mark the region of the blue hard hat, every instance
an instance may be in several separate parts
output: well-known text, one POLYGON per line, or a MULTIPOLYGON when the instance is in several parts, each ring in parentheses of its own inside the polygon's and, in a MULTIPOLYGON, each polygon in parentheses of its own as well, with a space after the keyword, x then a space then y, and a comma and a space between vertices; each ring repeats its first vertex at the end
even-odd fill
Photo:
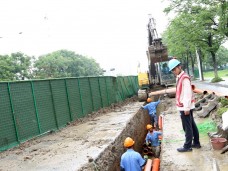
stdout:
POLYGON ((169 70, 170 71, 171 71, 177 66, 180 64, 180 63, 181 62, 176 59, 171 59, 168 64, 169 70))

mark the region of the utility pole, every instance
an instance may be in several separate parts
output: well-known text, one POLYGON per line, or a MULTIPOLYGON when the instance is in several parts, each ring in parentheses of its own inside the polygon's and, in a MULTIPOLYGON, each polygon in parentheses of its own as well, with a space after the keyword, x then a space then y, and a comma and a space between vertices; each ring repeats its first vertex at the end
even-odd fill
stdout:
POLYGON ((201 81, 204 81, 204 79, 202 71, 202 64, 201 57, 201 53, 199 48, 196 48, 196 54, 198 66, 199 72, 199 77, 201 81))

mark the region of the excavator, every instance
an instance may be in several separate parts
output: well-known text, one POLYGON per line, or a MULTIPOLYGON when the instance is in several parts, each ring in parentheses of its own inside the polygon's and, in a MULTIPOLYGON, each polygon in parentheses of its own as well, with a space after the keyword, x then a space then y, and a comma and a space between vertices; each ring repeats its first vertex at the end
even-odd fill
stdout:
POLYGON ((175 77, 169 70, 168 66, 168 62, 171 58, 168 57, 167 46, 166 46, 162 43, 162 39, 158 37, 157 31, 156 29, 155 20, 153 17, 149 17, 149 21, 147 26, 148 28, 148 42, 149 46, 148 47, 148 51, 146 52, 149 66, 148 71, 149 69, 149 80, 150 84, 158 84, 164 86, 166 86, 171 85, 175 83, 175 77))
POLYGON ((140 100, 141 101, 145 100, 148 96, 148 90, 152 88, 154 84, 155 85, 159 85, 167 87, 166 88, 170 85, 172 85, 176 83, 175 77, 169 70, 168 65, 168 61, 173 57, 168 57, 168 55, 167 46, 166 46, 162 43, 162 39, 158 37, 154 18, 150 16, 149 19, 148 26, 147 24, 148 30, 148 50, 146 51, 148 62, 148 71, 149 72, 145 73, 138 72, 138 78, 139 86, 140 88, 138 92, 138 96, 140 100))

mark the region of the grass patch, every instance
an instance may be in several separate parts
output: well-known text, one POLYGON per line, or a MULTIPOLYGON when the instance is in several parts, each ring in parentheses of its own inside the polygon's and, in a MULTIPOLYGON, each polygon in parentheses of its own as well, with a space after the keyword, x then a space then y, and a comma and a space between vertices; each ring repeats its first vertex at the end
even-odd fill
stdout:
MULTIPOLYGON (((218 73, 219 77, 228 77, 228 69, 224 70, 218 70, 218 73)), ((205 78, 208 77, 213 78, 214 76, 214 71, 206 71, 208 72, 203 72, 203 74, 205 78)))
POLYGON ((200 134, 207 134, 207 132, 213 132, 217 130, 217 128, 216 123, 211 120, 208 120, 204 122, 197 125, 198 129, 200 134))
POLYGON ((213 83, 217 82, 224 81, 223 79, 219 77, 216 77, 212 79, 211 82, 213 83))

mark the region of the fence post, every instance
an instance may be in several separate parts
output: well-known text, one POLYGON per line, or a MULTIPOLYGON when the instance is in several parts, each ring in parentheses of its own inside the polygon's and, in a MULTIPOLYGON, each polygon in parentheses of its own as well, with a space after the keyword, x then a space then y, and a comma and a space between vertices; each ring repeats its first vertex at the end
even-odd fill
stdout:
POLYGON ((9 97, 11 110, 14 124, 14 126, 16 134, 16 138, 19 143, 20 143, 18 131, 16 123, 16 119, 13 105, 12 100, 11 91, 10 87, 10 83, 8 81, 7 85, 9 97))
POLYGON ((34 90, 34 86, 32 81, 30 81, 31 86, 32 90, 32 93, 34 105, 35 109, 36 117, 38 125, 39 134, 41 134, 41 130, 39 116, 37 107, 35 95, 34 90))
POLYGON ((55 107, 53 94, 52 87, 51 80, 49 80, 49 84, 51 95, 51 96, 53 107, 55 119, 56 124, 57 128, 58 129, 59 129, 58 120, 57 121, 56 111, 55 107))
POLYGON ((99 78, 101 77, 98 77, 99 90, 101 99, 101 104, 103 109, 103 101, 101 91, 99 78))
POLYGON ((93 112, 94 111, 94 107, 93 98, 91 97, 93 97, 91 85, 90 80, 90 78, 88 78, 89 85, 90 89, 90 93, 92 105, 93 112))
POLYGON ((67 86, 66 79, 64 79, 65 84, 65 88, 67 97, 67 102, 70 115, 70 120, 73 121, 73 119, 70 105, 69 99, 68 90, 67 86))
POLYGON ((108 92, 106 79, 108 77, 105 77, 105 81, 106 91, 108 101, 108 105, 110 105, 109 95, 108 92))
POLYGON ((82 110, 82 114, 84 115, 84 111, 83 106, 81 92, 80 86, 80 82, 79 79, 81 78, 77 78, 78 82, 79 93, 80 97, 80 101, 82 110))

